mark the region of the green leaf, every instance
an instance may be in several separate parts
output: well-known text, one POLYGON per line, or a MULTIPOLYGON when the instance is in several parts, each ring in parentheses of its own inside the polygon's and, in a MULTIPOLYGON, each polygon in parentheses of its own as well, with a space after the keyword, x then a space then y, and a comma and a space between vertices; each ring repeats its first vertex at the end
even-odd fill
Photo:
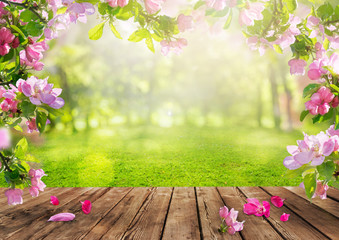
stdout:
POLYGON ((283 52, 282 47, 281 49, 280 45, 274 44, 273 46, 275 51, 280 54, 284 53, 283 52))
POLYGON ((36 37, 40 36, 43 32, 44 27, 45 26, 39 23, 33 22, 32 21, 30 22, 26 25, 26 30, 29 35, 36 37))
POLYGON ((310 166, 305 164, 306 165, 304 165, 297 169, 291 170, 288 169, 283 176, 291 179, 294 178, 296 178, 302 176, 302 173, 306 170, 314 168, 315 167, 310 166))
POLYGON ((23 101, 21 104, 21 109, 23 113, 23 115, 27 118, 35 111, 36 107, 37 106, 31 103, 32 102, 23 101))
POLYGON ((291 12, 292 12, 296 10, 298 5, 297 6, 297 1, 295 0, 283 0, 283 1, 288 9, 290 13, 291 12))
POLYGON ((334 181, 336 182, 332 182, 333 187, 337 188, 338 190, 339 188, 339 181, 334 181))
POLYGON ((336 168, 336 166, 333 161, 326 161, 328 162, 323 162, 322 164, 317 166, 317 169, 320 175, 324 177, 326 181, 330 181, 336 168))
POLYGON ((25 161, 30 162, 35 162, 39 163, 40 162, 39 159, 35 158, 33 155, 29 154, 28 153, 25 157, 25 161))
POLYGON ((228 29, 232 21, 233 13, 232 14, 232 9, 231 9, 228 16, 223 28, 226 29, 228 29))
POLYGON ((339 116, 338 111, 335 116, 335 130, 338 130, 339 128, 339 116))
POLYGON ((215 11, 213 15, 211 16, 216 17, 223 17, 227 15, 230 9, 228 8, 223 9, 225 10, 219 11, 215 11))
POLYGON ((321 123, 322 122, 332 119, 334 111, 333 108, 331 108, 328 113, 324 114, 326 115, 321 115, 319 114, 312 118, 313 122, 313 124, 317 122, 321 123))
POLYGON ((18 179, 20 175, 18 169, 17 169, 13 170, 13 171, 9 173, 9 178, 13 181, 17 180, 18 179))
POLYGON ((43 105, 39 106, 39 109, 43 109, 47 111, 49 116, 51 113, 52 115, 57 116, 62 116, 63 114, 62 110, 58 109, 55 109, 48 106, 41 106, 43 105))
POLYGON ((24 33, 16 26, 14 25, 9 26, 14 30, 19 33, 22 38, 26 39, 26 37, 24 33))
POLYGON ((20 13, 20 19, 24 22, 30 22, 32 20, 37 20, 38 18, 33 12, 28 9, 25 10, 20 13))
POLYGON ((132 12, 134 3, 134 1, 129 1, 129 3, 125 6, 121 8, 120 9, 116 15, 115 15, 117 19, 124 20, 124 21, 129 19, 130 18, 134 16, 132 12))
POLYGON ((107 11, 108 7, 109 6, 107 2, 103 3, 104 2, 100 2, 98 5, 98 11, 101 15, 105 15, 107 11))
POLYGON ((88 33, 90 39, 93 40, 97 40, 101 38, 103 33, 103 29, 105 24, 105 22, 103 22, 90 29, 88 33))
POLYGON ((339 19, 339 5, 337 5, 334 11, 335 13, 336 18, 339 19))
POLYGON ((46 125, 47 119, 47 115, 45 113, 38 111, 36 113, 36 121, 37 127, 41 135, 41 132, 42 134, 44 130, 46 125))
POLYGON ((317 13, 318 17, 319 17, 323 20, 328 19, 334 12, 334 10, 330 3, 326 3, 322 5, 317 9, 317 13))
POLYGON ((121 35, 120 34, 116 29, 114 25, 111 23, 109 24, 112 32, 118 39, 122 39, 121 35))
POLYGON ((200 0, 200 1, 197 2, 194 6, 194 10, 195 10, 204 5, 205 5, 205 1, 200 0))
POLYGON ((305 110, 301 112, 300 117, 300 122, 302 122, 309 113, 309 111, 307 110, 305 110))
POLYGON ((306 86, 303 91, 303 98, 305 98, 310 95, 317 91, 320 86, 319 84, 310 84, 306 86))
POLYGON ((311 199, 315 192, 316 188, 316 173, 308 173, 310 174, 306 174, 303 179, 304 181, 305 191, 308 198, 311 199))
POLYGON ((27 138, 22 138, 17 144, 15 148, 15 153, 14 151, 15 157, 16 157, 20 159, 23 159, 25 156, 28 149, 28 143, 26 139, 27 138))
POLYGON ((339 92, 339 87, 333 84, 330 84, 330 87, 334 89, 335 91, 339 92))
POLYGON ((95 5, 101 1, 99 0, 76 0, 76 2, 81 3, 87 2, 93 5, 95 5))
POLYGON ((149 36, 149 31, 147 29, 143 28, 138 30, 137 30, 133 33, 132 33, 128 39, 130 41, 134 42, 138 42, 149 36))
POLYGON ((155 51, 152 37, 151 36, 150 34, 148 38, 146 38, 145 42, 148 48, 154 53, 155 51))

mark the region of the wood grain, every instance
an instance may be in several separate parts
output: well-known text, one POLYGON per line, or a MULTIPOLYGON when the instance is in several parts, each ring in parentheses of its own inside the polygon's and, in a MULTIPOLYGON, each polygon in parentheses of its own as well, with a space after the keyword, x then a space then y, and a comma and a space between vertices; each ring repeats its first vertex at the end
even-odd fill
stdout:
POLYGON ((330 187, 327 192, 327 196, 330 198, 339 202, 339 190, 334 188, 330 187))
MULTIPOLYGON (((302 240, 305 239, 311 239, 313 238, 318 239, 322 239, 326 237, 318 231, 289 209, 284 206, 280 208, 275 207, 271 202, 271 196, 258 187, 240 187, 240 190, 245 194, 247 198, 257 198, 260 202, 265 201, 269 202, 271 204, 270 213, 270 217, 266 218, 271 224, 281 235, 287 239, 298 239, 302 240), (280 221, 280 217, 284 213, 290 214, 289 220, 285 222, 280 221)), ((283 194, 281 197, 284 198, 283 194)))
MULTIPOLYGON (((329 198, 323 200, 318 197, 312 199, 312 203, 317 206, 325 210, 333 215, 338 218, 339 218, 339 203, 336 201, 329 198)), ((306 200, 308 200, 308 199, 305 193, 305 190, 299 187, 285 187, 285 188, 303 198, 306 200)))
POLYGON ((338 232, 339 220, 335 217, 324 210, 320 208, 299 196, 282 187, 263 187, 263 189, 273 196, 276 195, 283 197, 281 198, 286 198, 284 205, 297 214, 314 227, 320 231, 329 238, 334 239, 338 239, 338 232))
POLYGON ((180 187, 175 188, 173 194, 164 230, 163 239, 200 239, 199 221, 198 218, 196 202, 194 188, 180 187))
POLYGON ((222 187, 217 187, 218 190, 225 204, 229 208, 233 208, 239 212, 238 217, 241 220, 245 220, 244 228, 241 232, 241 236, 245 239, 251 240, 274 239, 283 239, 269 223, 262 217, 258 217, 253 215, 249 216, 243 213, 243 205, 247 202, 245 201, 246 197, 236 188, 222 187))
POLYGON ((141 207, 152 190, 149 188, 133 188, 107 215, 95 226, 91 230, 83 239, 121 239, 141 207))
POLYGON ((150 194, 143 205, 124 235, 122 239, 138 239, 142 240, 147 239, 160 239, 161 237, 167 212, 173 188, 155 188, 150 194))
MULTIPOLYGON (((241 239, 239 232, 234 235, 230 235, 226 233, 219 233, 218 229, 221 223, 221 219, 219 215, 219 209, 224 206, 224 204, 216 188, 214 187, 197 187, 196 189, 200 220, 201 222, 202 234, 204 239, 218 240, 221 239, 241 239)), ((236 220, 241 221, 245 219, 238 219, 236 220)), ((231 208, 228 209, 231 210, 231 208)))

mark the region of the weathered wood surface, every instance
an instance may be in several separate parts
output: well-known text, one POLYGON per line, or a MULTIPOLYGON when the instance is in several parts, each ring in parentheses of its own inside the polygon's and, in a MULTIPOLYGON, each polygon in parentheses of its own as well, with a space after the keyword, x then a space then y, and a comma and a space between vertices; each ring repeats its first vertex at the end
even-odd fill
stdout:
MULTIPOLYGON (((328 192, 328 199, 322 200, 316 198, 310 203, 301 189, 297 187, 178 187, 151 187, 149 188, 48 188, 35 199, 26 192, 24 194, 24 204, 15 206, 8 206, 5 197, 0 198, 0 239, 127 239, 138 239, 142 240, 163 239, 247 239, 251 240, 260 239, 339 239, 339 191, 331 188, 328 192), (269 218, 250 216, 243 213, 243 206, 248 198, 257 198, 261 201, 269 201, 274 194, 286 199, 282 208, 277 208, 271 204, 271 213, 269 218), (234 235, 224 234, 217 232, 221 222, 218 212, 220 207, 225 206, 239 211, 238 221, 245 221, 243 231, 234 235), (49 217, 60 212, 73 212, 77 217, 72 222, 48 222, 49 217), (86 215, 82 212, 80 201, 91 200, 93 208, 90 214, 86 215), (61 205, 53 206, 50 202, 50 195, 58 196, 61 205), (289 221, 281 223, 280 218, 282 213, 290 213, 289 221)), ((0 188, 0 197, 6 189, 0 188)))

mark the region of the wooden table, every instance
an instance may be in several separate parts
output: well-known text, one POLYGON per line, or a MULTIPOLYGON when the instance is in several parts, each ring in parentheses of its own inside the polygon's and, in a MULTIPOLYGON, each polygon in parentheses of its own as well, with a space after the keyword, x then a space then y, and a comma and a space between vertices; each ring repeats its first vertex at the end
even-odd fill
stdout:
POLYGON ((15 206, 8 206, 3 193, 5 189, 0 189, 0 239, 92 239, 140 239, 144 240, 159 239, 251 239, 301 239, 305 240, 320 239, 339 239, 339 190, 329 189, 327 200, 314 199, 311 203, 307 200, 302 190, 296 187, 195 187, 178 187, 172 188, 168 187, 148 188, 47 188, 37 199, 32 199, 26 189, 24 196, 24 204, 15 206), (245 215, 242 211, 246 198, 257 198, 261 201, 265 200, 270 202, 271 195, 278 195, 286 199, 284 206, 280 208, 274 207, 271 203, 271 216, 268 218, 245 215), (239 211, 238 221, 245 220, 243 231, 232 236, 226 233, 222 234, 217 230, 221 223, 218 211, 224 205, 239 211), (70 212, 75 214, 76 218, 71 222, 47 222, 49 217, 60 212, 70 212), (89 200, 93 203, 92 211, 88 216, 83 213, 79 201, 89 200), (53 206, 50 202, 50 195, 58 196, 61 205, 53 206), (291 214, 288 222, 280 222, 280 215, 285 212, 291 214))

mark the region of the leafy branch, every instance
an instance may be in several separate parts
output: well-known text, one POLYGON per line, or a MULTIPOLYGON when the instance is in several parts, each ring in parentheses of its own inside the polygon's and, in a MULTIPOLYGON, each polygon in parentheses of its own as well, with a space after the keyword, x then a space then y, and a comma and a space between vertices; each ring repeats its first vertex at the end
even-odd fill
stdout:
POLYGON ((46 20, 35 10, 38 10, 38 7, 32 6, 27 3, 28 2, 21 3, 13 2, 6 0, 0 0, 0 2, 6 3, 7 4, 11 6, 11 5, 23 7, 23 8, 27 9, 37 16, 41 22, 46 23, 46 20))

